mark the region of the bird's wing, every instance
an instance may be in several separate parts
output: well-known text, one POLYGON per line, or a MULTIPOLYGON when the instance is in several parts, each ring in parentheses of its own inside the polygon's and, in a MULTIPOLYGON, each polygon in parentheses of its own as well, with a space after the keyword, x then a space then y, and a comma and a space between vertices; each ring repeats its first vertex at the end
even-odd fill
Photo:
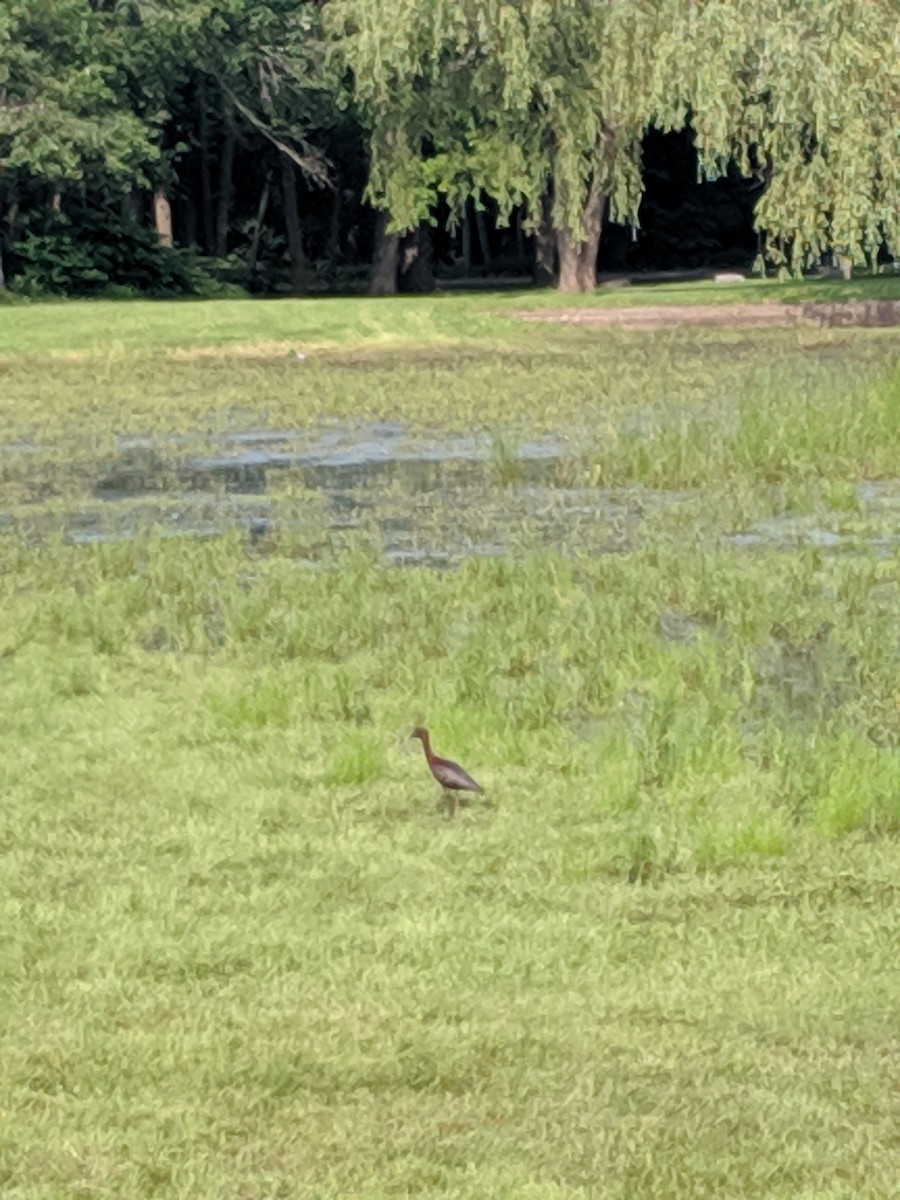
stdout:
POLYGON ((442 786, 458 790, 469 790, 479 793, 484 792, 481 787, 461 766, 449 760, 441 759, 436 759, 433 764, 433 769, 435 774, 442 786))

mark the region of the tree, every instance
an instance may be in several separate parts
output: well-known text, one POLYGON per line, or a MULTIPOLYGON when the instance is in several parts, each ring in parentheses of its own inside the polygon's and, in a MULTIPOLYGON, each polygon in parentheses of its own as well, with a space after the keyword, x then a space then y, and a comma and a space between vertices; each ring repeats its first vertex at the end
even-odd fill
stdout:
POLYGON ((899 207, 897 178, 898 24, 893 0, 682 0, 435 0, 427 6, 392 0, 330 0, 325 18, 370 139, 369 197, 385 214, 385 235, 413 228, 431 215, 439 195, 457 212, 468 196, 492 195, 503 214, 524 203, 534 229, 547 209, 556 234, 559 287, 573 292, 593 288, 604 213, 636 225, 641 197, 641 138, 651 125, 668 132, 693 122, 703 169, 712 177, 732 160, 768 178, 769 186, 756 215, 774 261, 800 266, 833 245, 860 261, 884 238, 896 243, 899 207))
POLYGON ((688 10, 687 29, 675 73, 691 103, 703 168, 711 175, 721 172, 729 159, 738 162, 745 175, 757 170, 769 183, 756 209, 757 226, 765 234, 767 256, 776 264, 798 269, 815 262, 829 249, 856 263, 872 259, 882 242, 896 247, 900 238, 900 21, 895 0, 773 0, 752 3, 733 0, 700 0, 688 10))
POLYGON ((652 59, 664 55, 673 33, 666 28, 667 5, 598 4, 591 0, 438 0, 427 6, 389 0, 383 3, 331 0, 325 14, 337 51, 347 68, 354 96, 370 134, 370 199, 388 214, 387 231, 408 229, 428 218, 440 194, 457 213, 470 195, 477 203, 490 194, 506 218, 517 203, 526 205, 533 229, 549 201, 559 260, 559 285, 566 290, 583 290, 595 286, 597 251, 606 203, 618 218, 636 220, 640 194, 640 137, 657 113, 673 128, 685 119, 685 104, 672 104, 652 59))
POLYGON ((307 262, 318 255, 336 264, 361 226, 359 246, 367 246, 368 227, 356 219, 362 175, 367 172, 366 196, 376 210, 373 291, 430 286, 432 224, 463 221, 462 252, 470 254, 473 228, 487 262, 486 207, 494 230, 516 216, 516 239, 533 232, 536 273, 570 292, 594 287, 604 221, 639 223, 643 184, 642 144, 646 131, 692 128, 701 172, 712 178, 735 165, 760 182, 756 216, 767 263, 797 269, 832 249, 847 263, 871 260, 884 242, 897 246, 900 218, 897 141, 900 106, 900 23, 895 0, 549 0, 24 0, 0 3, 0 230, 13 270, 22 269, 15 247, 30 228, 50 256, 56 230, 77 243, 77 223, 102 210, 125 238, 152 219, 161 244, 200 246, 211 256, 245 253, 250 276, 259 262, 290 263, 291 288, 307 286, 307 262))
MULTIPOLYGON (((167 107, 159 183, 164 189, 178 182, 179 162, 198 152, 202 240, 207 253, 222 257, 227 253, 234 195, 234 167, 239 146, 259 144, 258 158, 265 159, 267 150, 282 159, 283 192, 294 285, 298 286, 303 267, 302 242, 296 198, 296 175, 323 186, 328 180, 328 161, 316 140, 330 120, 333 108, 326 88, 315 77, 315 62, 322 57, 315 5, 289 0, 175 0, 164 7, 147 9, 134 50, 138 78, 158 80, 153 99, 144 90, 142 103, 167 107)), ((268 166, 262 173, 261 188, 267 192, 268 166)))
POLYGON ((9 0, 0 11, 0 184, 8 204, 24 180, 43 186, 50 202, 59 205, 58 197, 68 185, 81 185, 93 176, 120 182, 142 176, 155 157, 154 130, 130 111, 119 66, 123 50, 123 23, 118 13, 102 11, 79 0, 9 0))
POLYGON ((420 263, 420 227, 431 220, 438 195, 445 194, 451 206, 461 206, 469 192, 446 178, 447 149, 460 150, 467 116, 465 94, 468 78, 453 52, 454 6, 443 0, 428 5, 392 0, 332 0, 323 7, 323 20, 331 51, 330 57, 341 103, 352 111, 366 131, 369 155, 369 175, 366 196, 378 211, 375 257, 370 291, 377 294, 396 292, 403 263, 401 251, 406 242, 408 264, 420 263))

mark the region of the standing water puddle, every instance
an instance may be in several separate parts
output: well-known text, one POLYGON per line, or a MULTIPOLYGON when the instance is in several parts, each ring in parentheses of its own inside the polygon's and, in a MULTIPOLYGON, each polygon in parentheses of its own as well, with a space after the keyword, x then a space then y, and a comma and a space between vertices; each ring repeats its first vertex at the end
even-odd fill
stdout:
POLYGON ((783 515, 758 521, 745 530, 732 534, 726 541, 739 547, 775 547, 787 550, 808 546, 833 551, 869 549, 879 556, 887 556, 900 547, 900 480, 859 483, 854 490, 855 512, 833 515, 832 528, 824 527, 821 514, 783 515), (873 532, 873 522, 878 524, 878 532, 873 532))
MULTIPOLYGON (((499 555, 521 541, 598 553, 622 552, 635 546, 647 517, 679 507, 693 493, 572 486, 583 474, 569 442, 557 437, 515 443, 486 434, 414 436, 400 423, 380 422, 352 427, 331 424, 307 432, 259 429, 227 434, 119 437, 112 456, 82 468, 94 500, 63 508, 38 502, 20 507, 15 515, 0 513, 0 532, 16 532, 36 541, 58 532, 73 543, 129 539, 149 530, 164 536, 210 537, 238 528, 258 542, 275 530, 291 530, 308 559, 326 555, 332 535, 355 530, 376 535, 386 560, 402 563, 448 564, 470 555, 499 555)), ((888 554, 900 543, 900 486, 889 484, 864 484, 856 491, 861 514, 879 518, 879 536, 852 528, 821 528, 821 518, 780 517, 735 532, 728 540, 735 546, 865 548, 888 554)), ((7 468, 19 460, 20 472, 41 447, 20 443, 0 447, 0 466, 7 468)))
POLYGON ((207 440, 202 451, 189 452, 191 438, 120 438, 117 461, 97 479, 96 494, 111 499, 170 489, 172 484, 191 491, 221 489, 233 493, 264 493, 273 473, 290 471, 294 483, 327 491, 395 482, 414 492, 442 486, 449 466, 457 477, 464 472, 472 479, 482 478, 493 459, 514 462, 522 480, 550 480, 567 448, 558 440, 525 442, 511 455, 487 435, 459 435, 414 440, 402 425, 384 422, 349 430, 345 426, 322 430, 307 437, 290 431, 251 431, 207 440), (181 456, 173 463, 173 452, 181 456))

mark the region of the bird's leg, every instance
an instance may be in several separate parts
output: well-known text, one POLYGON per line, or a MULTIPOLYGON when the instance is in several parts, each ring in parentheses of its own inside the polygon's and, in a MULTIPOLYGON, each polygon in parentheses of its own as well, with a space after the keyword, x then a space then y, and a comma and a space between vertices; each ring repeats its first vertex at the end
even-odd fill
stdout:
POLYGON ((455 792, 449 789, 444 790, 447 819, 451 819, 455 816, 457 807, 456 800, 456 796, 455 792))

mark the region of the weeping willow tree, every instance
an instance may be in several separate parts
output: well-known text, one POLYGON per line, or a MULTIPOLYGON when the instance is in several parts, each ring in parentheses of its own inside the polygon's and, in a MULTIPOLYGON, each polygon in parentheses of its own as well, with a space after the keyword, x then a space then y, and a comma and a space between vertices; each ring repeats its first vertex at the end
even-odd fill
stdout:
POLYGON ((382 213, 385 233, 396 235, 430 218, 441 195, 455 212, 468 197, 492 196, 503 215, 524 204, 533 228, 547 215, 555 231, 559 287, 569 292, 592 289, 604 216, 637 225, 642 188, 641 142, 648 127, 677 131, 690 121, 696 136, 701 171, 713 178, 733 162, 768 182, 755 214, 770 262, 798 269, 831 248, 858 263, 871 258, 881 243, 897 244, 900 203, 897 146, 900 99, 900 26, 894 0, 513 0, 331 0, 324 8, 332 45, 370 139, 369 197, 382 213))
POLYGON ((453 4, 446 0, 427 5, 411 0, 332 0, 323 8, 323 25, 329 41, 331 65, 340 102, 353 109, 365 130, 369 152, 368 198, 379 211, 376 253, 370 290, 376 293, 396 291, 400 236, 430 219, 438 194, 448 186, 437 178, 433 153, 437 145, 460 149, 465 122, 447 102, 459 80, 465 86, 468 78, 457 59, 446 77, 442 71, 444 55, 451 53, 457 38, 453 4))
POLYGON ((591 0, 436 0, 426 5, 410 0, 331 0, 324 12, 335 55, 345 68, 355 104, 370 136, 369 198, 382 211, 385 230, 397 234, 429 218, 439 195, 458 213, 468 198, 493 197, 503 220, 516 205, 524 205, 534 228, 546 212, 555 231, 560 263, 560 287, 573 290, 595 286, 596 257, 606 204, 616 219, 636 219, 640 195, 640 141, 654 114, 663 111, 674 128, 685 110, 670 105, 660 74, 651 70, 653 57, 666 52, 665 5, 620 3, 599 5, 591 0))
POLYGON ((895 0, 767 0, 760 3, 708 0, 689 7, 679 66, 680 86, 691 102, 702 167, 711 175, 721 172, 728 161, 735 161, 746 174, 755 169, 764 171, 768 183, 756 209, 757 226, 765 236, 767 256, 776 264, 799 269, 830 250, 857 264, 872 260, 880 245, 897 246, 900 227, 900 11, 895 0))

